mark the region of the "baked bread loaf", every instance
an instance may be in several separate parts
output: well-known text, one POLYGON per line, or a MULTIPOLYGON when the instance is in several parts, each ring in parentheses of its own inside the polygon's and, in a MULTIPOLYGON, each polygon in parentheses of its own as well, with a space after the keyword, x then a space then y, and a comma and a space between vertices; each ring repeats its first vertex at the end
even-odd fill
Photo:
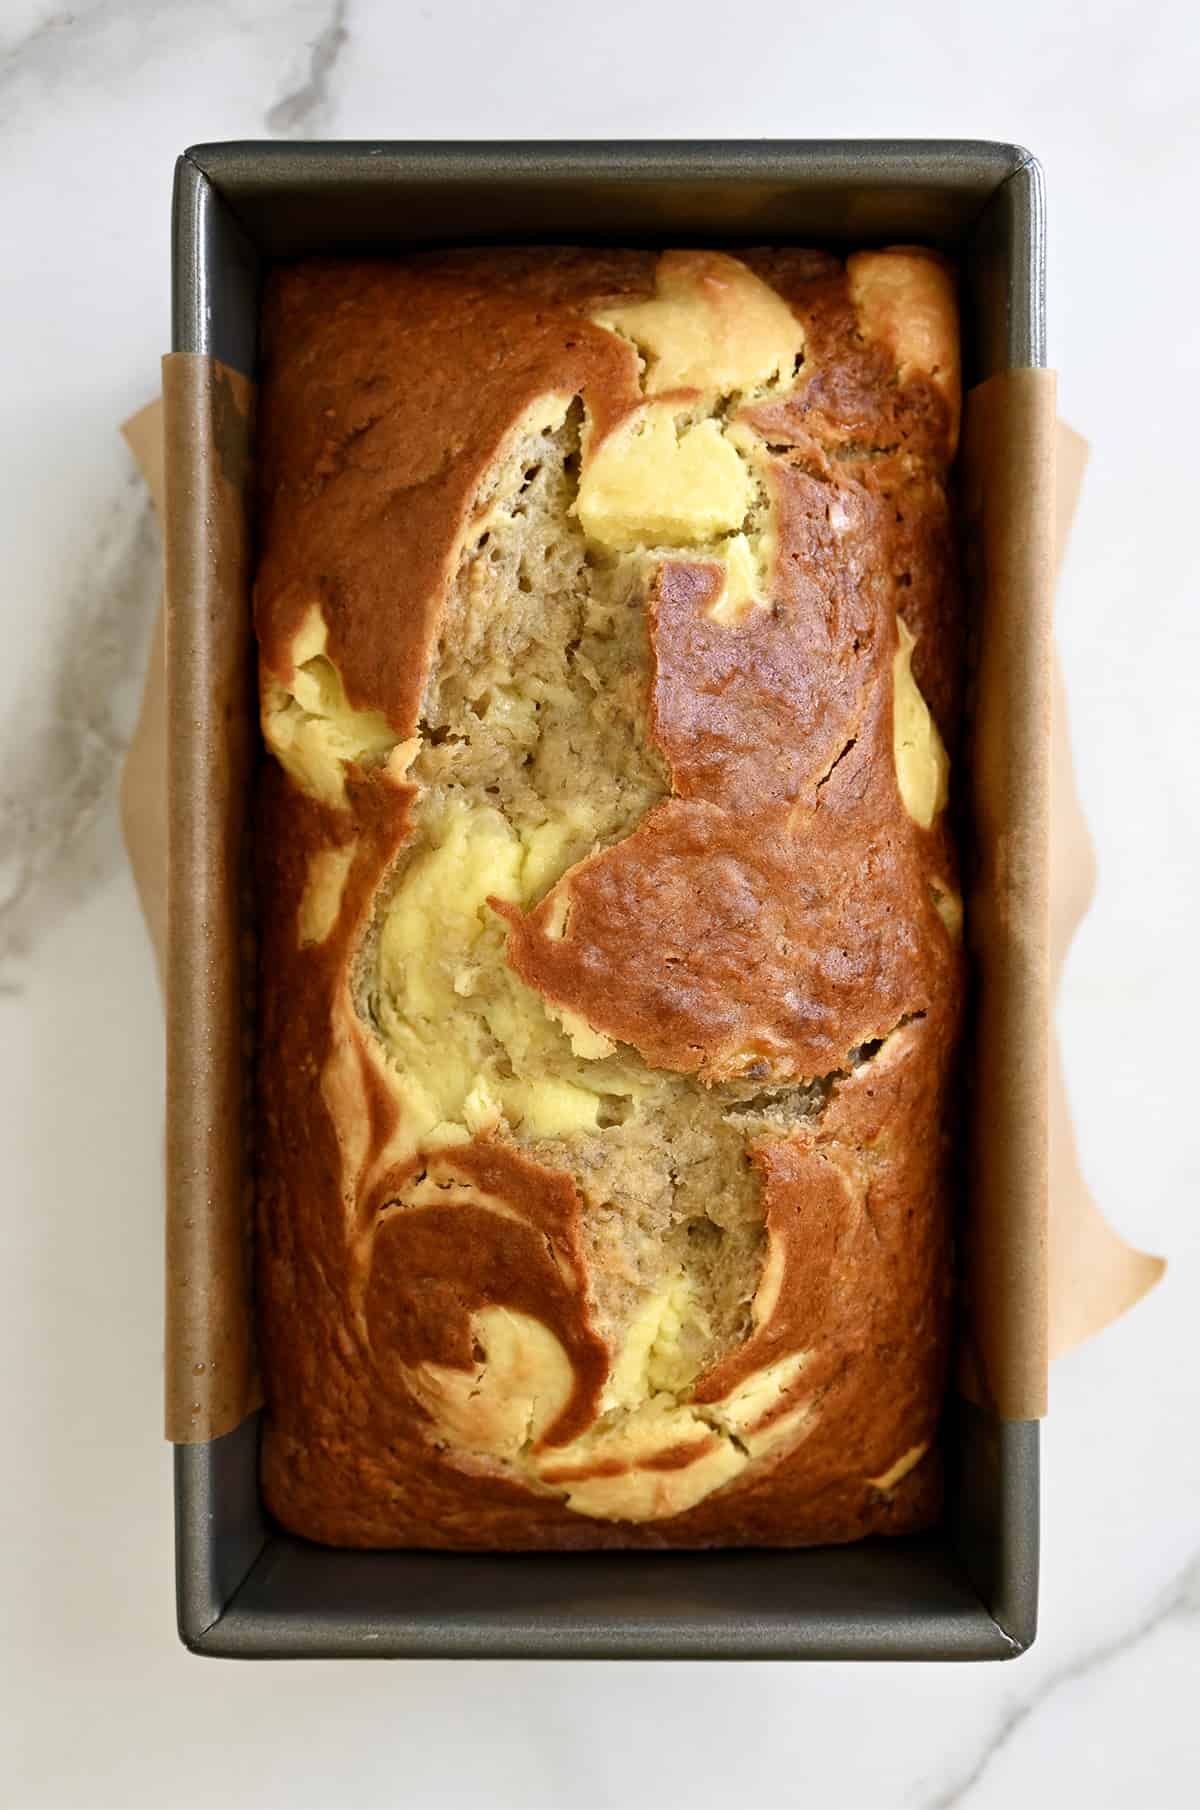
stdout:
POLYGON ((960 406, 953 281, 924 251, 706 253, 544 249, 305 263, 274 274, 265 309, 257 623, 265 760, 256 820, 260 913, 258 1279, 267 1416, 262 1475, 267 1505, 289 1529, 335 1545, 506 1549, 803 1544, 912 1530, 935 1518, 950 1287, 947 1104, 961 994, 961 906, 945 811, 956 708, 960 622, 947 485, 960 406))

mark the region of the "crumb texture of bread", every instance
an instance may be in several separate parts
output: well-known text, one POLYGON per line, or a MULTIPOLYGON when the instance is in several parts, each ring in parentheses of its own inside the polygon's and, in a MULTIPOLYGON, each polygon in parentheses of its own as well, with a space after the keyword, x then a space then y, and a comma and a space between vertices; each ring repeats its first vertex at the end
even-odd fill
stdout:
POLYGON ((811 1544, 928 1526, 941 1501, 937 1448, 949 1321, 950 1094, 962 996, 962 909, 947 813, 958 721, 961 620, 948 486, 958 422, 958 343, 952 274, 932 253, 900 247, 839 260, 813 251, 498 251, 297 264, 272 276, 265 309, 259 563, 254 594, 265 758, 256 813, 260 926, 258 1264, 261 1344, 268 1402, 262 1473, 268 1506, 288 1528, 330 1544, 484 1549, 811 1544))

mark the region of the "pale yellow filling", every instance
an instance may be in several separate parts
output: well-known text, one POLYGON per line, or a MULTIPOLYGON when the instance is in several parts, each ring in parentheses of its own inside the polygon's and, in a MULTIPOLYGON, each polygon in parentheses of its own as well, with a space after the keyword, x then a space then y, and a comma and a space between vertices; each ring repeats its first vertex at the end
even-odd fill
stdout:
POLYGON ((348 703, 338 670, 324 655, 328 631, 318 608, 314 605, 293 644, 294 670, 290 686, 272 678, 266 685, 260 711, 264 741, 301 789, 327 804, 341 806, 345 800, 344 765, 385 759, 395 748, 399 739, 381 712, 355 709, 348 703))
POLYGON ((355 852, 354 844, 343 847, 321 849, 309 858, 308 877, 299 910, 298 926, 300 943, 305 946, 322 943, 336 923, 342 900, 345 883, 355 852))
POLYGON ((725 566, 722 590, 710 612, 713 621, 738 626, 765 600, 765 580, 775 552, 769 522, 747 527, 757 496, 754 474, 760 444, 751 429, 716 419, 717 408, 732 397, 781 392, 791 387, 805 346, 802 325, 781 297, 738 260, 724 255, 677 253, 659 259, 655 298, 600 312, 597 323, 634 341, 643 357, 645 402, 595 447, 585 447, 577 507, 586 534, 599 548, 618 553, 648 548, 702 550, 725 566), (699 403, 689 408, 655 398, 679 389, 699 392, 699 403))
POLYGON ((720 254, 667 253, 658 260, 655 298, 606 310, 595 317, 598 323, 634 341, 645 360, 644 387, 648 395, 688 387, 720 398, 790 382, 805 346, 802 325, 780 295, 739 260, 720 254))
POLYGON ((746 534, 736 534, 727 542, 724 557, 724 575, 720 592, 709 610, 710 617, 726 626, 737 626, 744 622, 766 603, 758 562, 746 534))
POLYGON ((544 1480, 555 1487, 559 1473, 577 1467, 623 1465, 614 1475, 596 1475, 563 1480, 568 1506, 576 1512, 603 1519, 647 1521, 684 1512, 739 1474, 747 1458, 728 1440, 713 1437, 712 1430, 693 1409, 677 1405, 669 1397, 654 1397, 611 1426, 593 1431, 548 1457, 540 1468, 544 1480), (690 1462, 664 1471, 646 1467, 646 1462, 677 1447, 695 1444, 697 1456, 690 1462))
POLYGON ((447 1439, 464 1451, 492 1457, 514 1459, 545 1432, 570 1400, 574 1374, 568 1355, 555 1335, 540 1320, 505 1307, 487 1307, 473 1314, 470 1325, 473 1342, 484 1354, 469 1370, 427 1362, 409 1367, 406 1373, 410 1389, 432 1417, 438 1439, 447 1439))
POLYGON ((680 1271, 650 1295, 631 1319, 611 1371, 602 1400, 602 1409, 630 1408, 656 1394, 680 1392, 695 1380, 710 1327, 702 1305, 697 1299, 692 1279, 680 1271))
POLYGON ((957 941, 962 937, 963 917, 963 902, 960 894, 946 882, 935 878, 930 883, 931 892, 936 909, 952 939, 957 941))
POLYGON ((645 1303, 628 1327, 601 1400, 601 1420, 568 1444, 539 1452, 534 1448, 570 1399, 573 1373, 569 1355, 549 1328, 533 1317, 505 1308, 484 1308, 471 1316, 470 1331, 478 1356, 469 1370, 422 1362, 405 1371, 410 1387, 434 1423, 434 1437, 470 1454, 516 1464, 531 1480, 563 1492, 572 1511, 601 1518, 641 1521, 682 1513, 739 1474, 752 1459, 765 1457, 802 1433, 815 1412, 805 1400, 781 1414, 778 1409, 804 1369, 808 1353, 796 1353, 758 1371, 721 1401, 694 1407, 678 1397, 696 1378, 698 1347, 686 1349, 687 1335, 703 1339, 707 1329, 689 1277, 680 1272, 645 1303), (657 1461, 670 1455, 669 1467, 657 1469, 657 1461))
POLYGON ((929 1442, 926 1441, 913 1446, 903 1453, 884 1473, 866 1480, 881 1492, 891 1491, 904 1477, 910 1473, 929 1451, 929 1442))
POLYGON ((690 423, 669 403, 647 403, 600 443, 598 450, 584 461, 576 507, 588 538, 613 551, 629 551, 646 546, 693 547, 740 529, 754 499, 753 485, 738 453, 713 419, 690 423))
MULTIPOLYGON (((524 839, 499 810, 471 809, 462 798, 450 797, 439 816, 426 815, 427 845, 412 859, 384 917, 380 931, 378 1025, 394 1069, 394 1089, 404 1108, 406 1132, 414 1146, 434 1147, 463 1140, 504 1120, 528 1137, 553 1137, 598 1127, 601 1093, 588 1085, 590 1061, 610 1054, 614 1046, 574 1014, 557 1015, 513 972, 503 958, 504 924, 487 903, 489 896, 526 905, 577 856, 580 836, 587 837, 586 805, 581 804, 579 821, 551 822, 524 839)), ((636 1097, 653 1085, 640 1065, 632 1061, 617 1074, 606 1070, 606 1085, 636 1097)))
POLYGON ((781 1416, 776 1411, 808 1362, 809 1353, 795 1352, 752 1374, 728 1396, 707 1408, 714 1422, 735 1437, 750 1457, 762 1456, 792 1437, 814 1413, 811 1402, 803 1401, 781 1416))
POLYGON ((893 751, 900 794, 907 812, 923 828, 928 829, 947 802, 949 761, 934 720, 912 674, 911 659, 915 641, 902 619, 898 619, 899 646, 893 662, 893 751))

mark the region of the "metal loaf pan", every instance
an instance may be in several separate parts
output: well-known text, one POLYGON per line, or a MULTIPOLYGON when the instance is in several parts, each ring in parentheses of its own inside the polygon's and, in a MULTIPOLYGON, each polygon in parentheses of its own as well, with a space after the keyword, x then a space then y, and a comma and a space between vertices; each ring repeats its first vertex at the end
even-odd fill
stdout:
MULTIPOLYGON (((282 1533, 262 1512, 257 1483, 257 1415, 220 1439, 174 1447, 178 1618, 182 1641, 202 1655, 269 1658, 370 1656, 907 1659, 1000 1659, 1020 1654, 1035 1637, 1038 1558, 1038 1422, 1007 1421, 957 1399, 948 1410, 949 1498, 945 1525, 925 1537, 816 1550, 664 1555, 482 1556, 325 1550, 282 1533)), ((177 161, 173 231, 173 351, 210 355, 252 378, 255 371, 260 280, 271 261, 322 251, 383 251, 465 242, 800 243, 847 247, 917 241, 947 248, 963 271, 966 383, 1044 361, 1044 222, 1040 167, 1020 147, 982 142, 788 141, 784 142, 579 144, 231 143, 193 147, 177 161)))

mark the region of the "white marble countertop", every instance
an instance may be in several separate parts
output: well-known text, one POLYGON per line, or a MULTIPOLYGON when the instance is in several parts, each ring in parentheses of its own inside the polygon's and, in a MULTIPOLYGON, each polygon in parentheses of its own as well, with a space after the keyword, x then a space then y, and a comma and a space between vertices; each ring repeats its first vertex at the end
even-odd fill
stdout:
POLYGON ((1200 1129, 1190 1037, 1200 1012, 1194 930, 1200 910, 1200 745, 1194 728, 1200 647, 1194 439, 1198 389, 1197 31, 1185 0, 1069 7, 1024 0, 986 11, 950 3, 643 1, 445 0, 442 5, 360 0, 6 0, 0 11, 0 150, 4 171, 3 634, 0 680, 0 1013, 9 1228, 0 1280, 0 1391, 8 1455, 0 1512, 6 1635, 0 1663, 0 1801, 17 1806, 500 1806, 500 1810, 820 1805, 822 1810, 1066 1803, 1173 1810, 1200 1797, 1200 1450, 1196 1346, 1200 1309, 1200 1129), (161 1021, 152 967, 119 849, 113 793, 156 592, 157 538, 115 424, 152 393, 168 330, 168 218, 173 156, 190 141, 270 134, 403 137, 964 135, 1020 140, 1044 159, 1051 210, 1051 344, 1065 416, 1095 444, 1061 595, 1060 625, 1082 792, 1099 847, 1100 895, 1070 959, 1060 1015, 1086 1171, 1114 1224, 1173 1265, 1154 1299, 1056 1368, 1045 1452, 1043 1633, 1013 1667, 475 1665, 237 1667, 193 1660, 176 1644, 172 1621, 169 1453, 159 1438, 161 1021))

